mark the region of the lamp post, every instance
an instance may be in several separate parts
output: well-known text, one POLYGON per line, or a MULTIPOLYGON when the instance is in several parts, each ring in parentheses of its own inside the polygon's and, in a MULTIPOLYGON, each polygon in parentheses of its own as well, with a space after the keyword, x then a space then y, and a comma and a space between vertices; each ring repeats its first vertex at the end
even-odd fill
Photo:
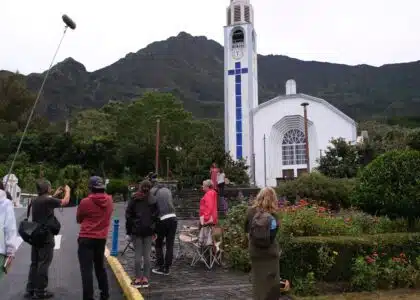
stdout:
POLYGON ((160 133, 160 120, 159 117, 156 121, 156 148, 155 165, 155 171, 156 175, 158 174, 159 164, 159 151, 160 133))
POLYGON ((167 181, 169 181, 169 162, 170 158, 168 157, 166 157, 166 167, 167 181))
POLYGON ((309 151, 309 145, 308 132, 308 128, 307 109, 307 105, 308 107, 309 103, 305 102, 300 105, 304 108, 304 126, 305 142, 307 167, 307 171, 309 174, 310 170, 309 151))

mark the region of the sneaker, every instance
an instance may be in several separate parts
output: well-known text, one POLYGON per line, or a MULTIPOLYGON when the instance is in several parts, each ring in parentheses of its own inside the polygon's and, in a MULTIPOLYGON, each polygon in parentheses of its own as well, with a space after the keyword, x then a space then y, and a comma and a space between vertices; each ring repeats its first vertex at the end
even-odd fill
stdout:
POLYGON ((152 272, 156 274, 163 275, 167 275, 171 274, 169 272, 169 268, 161 267, 157 268, 152 269, 152 272))
POLYGON ((149 287, 149 283, 147 278, 145 276, 142 280, 141 286, 142 288, 146 288, 149 287))
POLYGON ((142 280, 134 279, 133 280, 131 283, 131 286, 136 289, 138 289, 142 287, 143 287, 143 282, 142 280))
POLYGON ((54 297, 54 294, 48 291, 44 291, 42 292, 35 292, 33 296, 32 295, 32 299, 48 299, 54 297))

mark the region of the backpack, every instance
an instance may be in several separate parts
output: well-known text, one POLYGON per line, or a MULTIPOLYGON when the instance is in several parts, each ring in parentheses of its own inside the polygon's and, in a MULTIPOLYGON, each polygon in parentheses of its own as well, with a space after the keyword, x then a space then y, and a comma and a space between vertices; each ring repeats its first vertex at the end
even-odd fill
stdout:
POLYGON ((143 203, 136 203, 134 208, 135 212, 134 227, 134 233, 139 236, 151 236, 154 232, 155 228, 155 224, 153 219, 152 212, 149 205, 148 206, 147 200, 142 200, 145 202, 143 203))
POLYGON ((258 210, 253 217, 251 221, 250 232, 250 242, 254 245, 259 248, 266 248, 270 247, 271 243, 271 223, 274 217, 269 213, 259 210, 258 210))

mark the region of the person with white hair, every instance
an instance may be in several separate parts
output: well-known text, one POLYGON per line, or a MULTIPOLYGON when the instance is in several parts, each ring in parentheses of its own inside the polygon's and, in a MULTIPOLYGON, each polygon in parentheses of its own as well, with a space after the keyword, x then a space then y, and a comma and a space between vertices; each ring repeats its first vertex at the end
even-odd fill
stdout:
POLYGON ((217 199, 218 197, 215 188, 211 179, 203 181, 202 189, 205 193, 203 197, 200 202, 200 209, 199 213, 200 219, 200 225, 203 226, 217 225, 218 221, 217 199))
POLYGON ((16 246, 15 242, 17 234, 16 220, 12 201, 8 199, 5 191, 0 189, 0 276, 3 275, 5 271, 4 266, 7 259, 13 259, 16 250, 16 246))

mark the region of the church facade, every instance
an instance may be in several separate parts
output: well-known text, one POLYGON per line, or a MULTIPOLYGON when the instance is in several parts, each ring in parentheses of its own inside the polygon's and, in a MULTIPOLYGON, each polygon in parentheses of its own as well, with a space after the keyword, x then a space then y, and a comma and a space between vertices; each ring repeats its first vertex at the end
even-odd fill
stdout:
POLYGON ((253 8, 249 0, 230 0, 231 2, 227 10, 227 25, 224 29, 225 51, 224 57, 225 65, 224 75, 225 87, 225 148, 235 160, 244 159, 250 167, 250 176, 254 184, 258 186, 275 186, 278 179, 298 177, 300 173, 311 170, 317 166, 317 161, 328 146, 331 139, 340 137, 354 143, 357 139, 356 122, 325 100, 304 94, 297 93, 295 80, 287 80, 285 94, 258 105, 258 85, 257 44, 256 33, 253 25, 254 21, 253 8), (308 148, 306 144, 304 109, 301 104, 307 105, 307 132, 308 148), (309 162, 307 158, 307 147, 309 155, 309 162))

